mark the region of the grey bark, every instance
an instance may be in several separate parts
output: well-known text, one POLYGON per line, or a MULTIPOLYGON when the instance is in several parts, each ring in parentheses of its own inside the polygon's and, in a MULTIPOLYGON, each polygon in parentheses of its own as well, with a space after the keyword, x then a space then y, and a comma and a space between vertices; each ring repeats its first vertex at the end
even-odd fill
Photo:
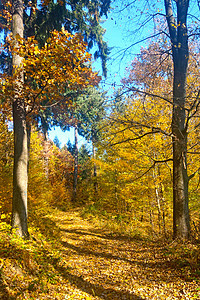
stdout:
POLYGON ((171 0, 165 0, 166 17, 167 19, 170 36, 172 47, 172 51, 174 70, 173 93, 173 104, 172 127, 172 132, 173 136, 172 140, 173 144, 173 232, 174 238, 189 238, 190 232, 190 225, 188 203, 188 186, 187 163, 187 129, 185 125, 186 119, 185 113, 186 91, 186 85, 188 62, 189 53, 188 46, 187 23, 187 17, 189 2, 189 0, 176 0, 177 14, 177 23, 174 17, 171 0))
MULTIPOLYGON (((14 157, 13 180, 13 191, 12 214, 12 229, 16 229, 16 233, 21 237, 27 238, 29 236, 28 232, 27 219, 27 203, 28 165, 28 145, 26 123, 26 117, 24 101, 23 96, 23 69, 19 72, 22 65, 22 57, 13 52, 12 61, 13 71, 13 75, 18 74, 14 83, 13 87, 14 91, 13 104, 13 114, 14 136, 14 157)), ((13 37, 19 36, 23 38, 23 0, 13 0, 13 6, 12 29, 13 37)))
POLYGON ((78 176, 78 128, 77 123, 74 128, 75 136, 75 146, 74 163, 74 173, 73 190, 73 196, 72 201, 75 202, 77 201, 77 192, 78 176))

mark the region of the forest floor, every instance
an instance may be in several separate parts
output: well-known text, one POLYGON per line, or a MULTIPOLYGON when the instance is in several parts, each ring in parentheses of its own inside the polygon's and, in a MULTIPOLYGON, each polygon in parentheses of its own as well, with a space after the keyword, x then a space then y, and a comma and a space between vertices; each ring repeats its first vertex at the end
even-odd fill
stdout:
POLYGON ((80 214, 80 210, 71 210, 67 212, 62 212, 56 209, 39 221, 46 222, 47 230, 52 230, 48 238, 44 239, 45 225, 42 233, 32 230, 33 241, 22 243, 7 239, 1 240, 0 251, 0 300, 15 299, 50 299, 54 300, 77 299, 106 299, 110 300, 121 299, 200 299, 200 281, 199 246, 189 243, 182 245, 176 242, 165 243, 158 240, 154 241, 114 234, 96 224, 88 219, 83 219, 80 214))

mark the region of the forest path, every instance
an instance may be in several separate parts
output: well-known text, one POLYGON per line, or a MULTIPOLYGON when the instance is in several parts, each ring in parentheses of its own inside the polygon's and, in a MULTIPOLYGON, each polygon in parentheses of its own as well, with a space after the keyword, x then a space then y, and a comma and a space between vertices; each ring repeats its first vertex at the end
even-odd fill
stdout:
POLYGON ((198 283, 190 278, 191 272, 191 266, 187 265, 182 265, 179 260, 175 258, 174 253, 170 254, 169 248, 156 242, 143 241, 139 239, 120 236, 114 236, 103 230, 80 216, 79 209, 67 212, 56 211, 53 217, 54 221, 59 228, 61 233, 61 241, 63 248, 62 252, 63 256, 62 258, 65 262, 64 266, 59 269, 60 274, 66 282, 66 294, 65 299, 106 299, 110 300, 119 299, 187 299, 200 299, 200 293, 198 287, 198 283))

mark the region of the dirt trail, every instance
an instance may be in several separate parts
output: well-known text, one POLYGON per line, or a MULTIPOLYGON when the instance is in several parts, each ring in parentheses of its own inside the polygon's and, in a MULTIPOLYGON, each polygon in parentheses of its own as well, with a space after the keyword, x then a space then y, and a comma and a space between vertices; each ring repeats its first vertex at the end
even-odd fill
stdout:
POLYGON ((190 280, 186 281, 185 271, 178 266, 176 261, 170 261, 169 257, 165 257, 158 244, 137 239, 129 239, 125 237, 112 236, 98 228, 86 220, 83 220, 80 216, 79 211, 71 211, 67 213, 61 213, 54 215, 54 219, 61 232, 63 249, 63 260, 65 260, 65 266, 59 270, 61 274, 66 280, 66 294, 65 299, 106 299, 110 300, 119 299, 193 299, 200 299, 200 295, 197 282, 190 280))

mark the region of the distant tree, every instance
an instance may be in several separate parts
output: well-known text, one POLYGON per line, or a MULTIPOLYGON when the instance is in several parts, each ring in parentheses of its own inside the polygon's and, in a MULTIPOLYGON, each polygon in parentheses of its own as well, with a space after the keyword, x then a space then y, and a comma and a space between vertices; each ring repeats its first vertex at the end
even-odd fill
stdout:
MULTIPOLYGON (((78 134, 86 138, 87 140, 92 142, 93 148, 93 156, 95 159, 95 145, 98 140, 100 136, 101 128, 101 122, 105 114, 105 110, 106 100, 105 93, 101 92, 98 88, 89 87, 82 92, 80 94, 73 98, 73 106, 70 112, 71 118, 71 123, 74 127, 75 137, 74 164, 74 195, 73 199, 76 199, 77 184, 78 168, 78 134)), ((94 165, 95 189, 97 189, 97 185, 96 178, 97 174, 96 170, 96 166, 94 165)))
POLYGON ((70 140, 67 142, 67 149, 73 156, 74 154, 75 146, 73 145, 72 144, 70 140))
MULTIPOLYGON (((84 136, 88 140, 92 142, 92 150, 93 160, 95 161, 96 157, 96 145, 101 137, 102 124, 106 114, 106 97, 105 92, 102 92, 94 88, 90 88, 88 94, 80 99, 81 110, 80 111, 80 117, 79 134, 84 136)), ((97 198, 98 187, 97 176, 97 167, 94 161, 93 169, 94 185, 94 194, 97 198)))
POLYGON ((59 150, 61 147, 61 143, 56 135, 53 141, 57 148, 58 146, 59 150))
POLYGON ((93 171, 94 165, 92 161, 92 154, 90 149, 90 145, 86 144, 83 144, 79 149, 78 154, 78 160, 79 158, 78 165, 78 179, 77 198, 78 202, 88 204, 91 200, 94 201, 94 190, 93 186, 94 182, 93 171))
POLYGON ((84 144, 80 147, 79 151, 78 156, 79 154, 79 167, 80 165, 79 171, 79 175, 81 179, 81 180, 85 180, 90 177, 91 177, 91 156, 90 152, 87 148, 85 144, 84 144))

